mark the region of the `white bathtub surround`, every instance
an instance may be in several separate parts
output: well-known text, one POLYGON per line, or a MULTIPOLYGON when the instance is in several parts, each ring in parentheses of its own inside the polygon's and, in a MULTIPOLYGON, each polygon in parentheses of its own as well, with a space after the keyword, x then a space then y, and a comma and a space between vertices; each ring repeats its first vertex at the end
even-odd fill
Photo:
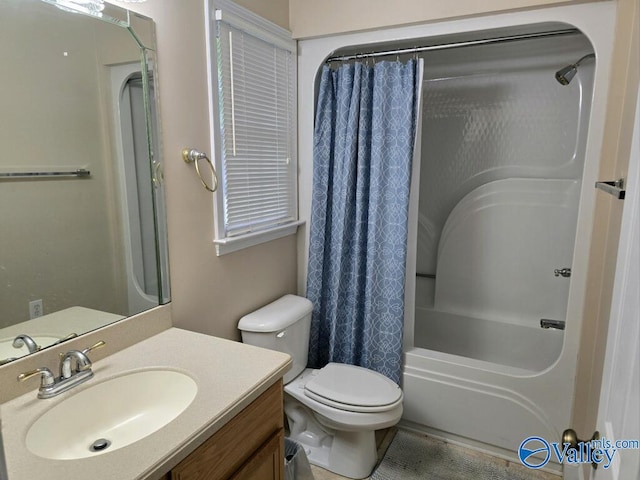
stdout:
MULTIPOLYGON (((521 160, 520 145, 528 145, 528 159, 540 157, 548 168, 556 172, 552 175, 539 174, 534 166, 519 165, 502 168, 500 178, 473 174, 446 213, 442 226, 455 205, 467 194, 483 184, 508 178, 525 179, 539 178, 578 182, 579 207, 574 225, 575 239, 569 265, 556 265, 552 268, 572 267, 571 279, 550 277, 548 283, 567 281, 560 289, 569 285, 564 310, 558 309, 559 301, 540 295, 538 305, 554 306, 553 315, 537 311, 535 304, 528 304, 526 315, 507 315, 497 311, 478 312, 475 308, 484 300, 475 296, 461 311, 446 311, 451 315, 490 322, 501 321, 506 325, 499 358, 474 353, 467 356, 459 355, 473 339, 463 337, 454 354, 419 348, 417 334, 422 332, 414 324, 414 302, 433 310, 435 297, 439 296, 431 278, 419 280, 430 285, 430 301, 417 295, 407 300, 405 328, 405 362, 403 376, 405 420, 442 431, 461 440, 512 455, 526 436, 537 434, 556 440, 571 421, 577 359, 586 286, 586 264, 593 222, 592 215, 604 123, 615 18, 615 2, 597 2, 528 11, 301 41, 299 71, 300 214, 303 219, 309 215, 310 197, 306 194, 311 184, 311 159, 314 101, 316 74, 325 57, 343 47, 356 46, 378 50, 398 40, 411 45, 418 39, 435 43, 491 36, 497 31, 518 32, 576 27, 585 35, 587 47, 595 51, 597 62, 582 65, 570 85, 561 87, 554 79, 555 71, 580 57, 568 44, 536 51, 539 55, 532 59, 524 49, 516 59, 518 74, 514 77, 525 81, 531 75, 535 82, 549 74, 549 82, 535 91, 541 93, 546 87, 566 90, 554 90, 554 99, 574 96, 582 103, 570 112, 579 124, 572 130, 569 126, 560 134, 565 144, 575 146, 556 156, 546 154, 556 140, 527 143, 530 137, 509 144, 511 153, 493 152, 516 160, 521 160), (553 339, 540 349, 540 358, 534 361, 536 347, 509 343, 514 328, 536 329, 532 322, 557 314, 567 321, 565 333, 539 330, 553 339), (578 80, 586 80, 590 68, 593 75, 593 95, 578 80), (538 69, 543 63, 546 73, 538 69)), ((468 62, 448 75, 463 77, 465 68, 476 74, 496 74, 491 69, 502 60, 497 57, 485 64, 478 49, 471 55, 458 48, 453 58, 467 56, 468 62)), ((408 262, 407 292, 414 288, 417 242, 409 247, 414 256, 408 262)), ((500 118, 501 103, 497 100, 492 108, 504 136, 509 136, 513 120, 500 118)), ((307 254, 306 240, 302 237, 299 264, 300 291, 304 291, 305 266, 307 254)), ((477 139, 477 144, 452 142, 451 149, 476 145, 480 148, 482 133, 469 128, 464 139, 477 139)), ((498 74, 488 86, 509 93, 512 85, 498 74)), ((512 293, 503 299, 502 308, 506 310, 512 293)), ((438 226, 426 221, 423 226, 427 231, 438 226)), ((468 152, 469 160, 477 159, 472 148, 468 152)), ((425 60, 425 76, 429 75, 430 63, 425 60)), ((474 105, 467 105, 461 112, 473 111, 474 105)), ((535 268, 547 269, 542 260, 535 268)), ((511 282, 505 282, 505 289, 514 288, 511 282)), ((499 331, 501 324, 489 324, 499 331)), ((441 318, 441 328, 449 328, 441 318)), ((453 116, 451 124, 462 118, 453 116)), ((479 207, 477 217, 485 215, 479 207)), ((542 94, 539 102, 547 102, 542 94)), ((422 144, 423 154, 428 145, 422 144)), ((500 295, 493 290, 490 296, 500 295)), ((446 131, 435 135, 446 136, 446 131)))
POLYGON ((593 88, 597 85, 598 63, 584 64, 570 86, 561 86, 554 78, 556 69, 594 48, 593 40, 580 35, 531 40, 467 53, 458 50, 453 58, 434 57, 435 66, 425 86, 419 216, 430 228, 418 228, 416 247, 416 273, 435 273, 435 278, 422 278, 416 285, 416 307, 413 318, 413 349, 407 350, 403 382, 407 396, 404 420, 515 452, 521 441, 532 434, 554 441, 569 424, 581 315, 576 314, 576 291, 585 286, 580 257, 576 255, 583 238, 577 236, 581 196, 594 195, 589 177, 588 143, 595 126, 591 120, 593 88), (565 322, 566 330, 541 329, 541 319, 565 322), (555 269, 572 269, 571 277, 555 276, 555 269))
MULTIPOLYGON (((579 180, 511 178, 489 182, 474 189, 462 198, 451 211, 442 230, 438 247, 434 303, 434 310, 540 329, 540 318, 566 320, 570 278, 554 277, 554 270, 572 266, 580 186, 579 180)), ((415 345, 422 347, 422 338, 415 336, 415 345)), ((546 362, 548 367, 557 359, 557 355, 546 362)), ((519 346, 517 340, 512 346, 519 346)), ((416 295, 423 294, 418 289, 416 295)), ((416 317, 416 329, 419 321, 416 317)))

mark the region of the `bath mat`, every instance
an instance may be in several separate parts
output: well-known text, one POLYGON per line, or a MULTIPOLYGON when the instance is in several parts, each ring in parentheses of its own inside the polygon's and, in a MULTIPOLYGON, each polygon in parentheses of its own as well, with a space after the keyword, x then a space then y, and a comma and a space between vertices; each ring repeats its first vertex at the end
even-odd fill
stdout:
POLYGON ((372 480, 460 480, 464 479, 477 480, 536 480, 559 479, 560 477, 544 472, 530 470, 521 465, 463 448, 435 439, 403 430, 399 430, 390 445, 383 459, 370 478, 372 480))

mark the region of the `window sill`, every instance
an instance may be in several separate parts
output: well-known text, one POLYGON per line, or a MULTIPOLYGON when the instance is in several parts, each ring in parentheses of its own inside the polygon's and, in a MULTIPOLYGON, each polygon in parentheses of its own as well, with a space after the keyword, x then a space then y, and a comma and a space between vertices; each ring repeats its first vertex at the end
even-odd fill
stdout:
POLYGON ((229 238, 219 239, 213 239, 216 246, 216 252, 217 256, 221 256, 246 248, 294 234, 296 233, 299 226, 304 224, 304 221, 299 220, 294 222, 283 225, 267 230, 229 238))

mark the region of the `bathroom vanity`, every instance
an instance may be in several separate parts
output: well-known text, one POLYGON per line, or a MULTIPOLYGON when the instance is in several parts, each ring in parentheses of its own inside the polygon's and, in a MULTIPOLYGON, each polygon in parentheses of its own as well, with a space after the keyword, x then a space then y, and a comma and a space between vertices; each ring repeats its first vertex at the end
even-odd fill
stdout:
POLYGON ((282 478, 284 452, 282 381, 280 380, 254 401, 220 430, 207 440, 184 460, 163 477, 163 480, 192 480, 237 479, 274 480, 282 478))
MULTIPOLYGON (((12 480, 55 479, 147 479, 151 480, 244 479, 282 479, 284 467, 282 377, 289 370, 291 361, 288 355, 175 328, 170 328, 93 363, 94 378, 54 398, 43 400, 36 397, 37 380, 33 380, 34 389, 0 405, 0 412, 8 478, 12 480), (156 371, 186 375, 195 382, 197 390, 190 404, 173 420, 137 441, 127 443, 125 436, 110 432, 109 408, 96 408, 90 422, 96 422, 96 434, 112 441, 111 446, 99 452, 87 454, 84 448, 79 455, 73 444, 83 435, 74 435, 75 424, 72 417, 52 428, 51 434, 61 437, 53 451, 35 454, 29 442, 38 420, 74 397, 107 382, 118 381, 124 377, 156 371)), ((177 393, 172 391, 172 381, 142 402, 161 406, 177 393)), ((105 392, 107 402, 116 404, 123 395, 115 388, 105 392)), ((127 390, 130 400, 125 403, 139 403, 139 399, 127 390)))

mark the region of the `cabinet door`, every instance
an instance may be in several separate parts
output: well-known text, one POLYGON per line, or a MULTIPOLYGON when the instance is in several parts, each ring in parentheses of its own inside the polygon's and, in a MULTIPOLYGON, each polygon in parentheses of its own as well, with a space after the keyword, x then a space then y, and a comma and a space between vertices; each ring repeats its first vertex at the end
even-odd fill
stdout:
POLYGON ((283 480, 284 476, 284 437, 281 431, 263 444, 231 478, 231 480, 283 480))
MULTIPOLYGON (((171 480, 226 480, 242 470, 248 462, 252 460, 258 451, 277 435, 282 436, 283 428, 283 386, 281 380, 271 387, 224 426, 171 471, 171 480)), ((264 477, 262 480, 280 477, 264 477)), ((283 446, 280 452, 283 461, 283 446)))

